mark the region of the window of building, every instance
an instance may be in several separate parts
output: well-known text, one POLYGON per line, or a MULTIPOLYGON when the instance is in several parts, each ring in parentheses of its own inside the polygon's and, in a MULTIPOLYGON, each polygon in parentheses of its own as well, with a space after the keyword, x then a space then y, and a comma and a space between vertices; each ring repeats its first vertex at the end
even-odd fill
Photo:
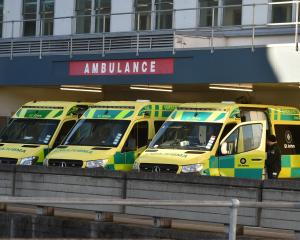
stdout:
POLYGON ((36 35, 36 31, 37 9, 37 0, 24 0, 23 3, 23 21, 24 19, 23 28, 23 35, 26 36, 34 36, 36 35))
POLYGON ((3 1, 5 0, 0 0, 0 37, 2 37, 3 25, 3 1))
POLYGON ((53 22, 54 14, 54 0, 41 0, 40 7, 40 15, 42 26, 41 24, 42 30, 41 28, 42 35, 53 35, 53 26, 54 20, 53 22))
POLYGON ((241 25, 242 11, 242 0, 223 0, 223 24, 224 26, 241 25))
MULTIPOLYGON (((271 20, 271 22, 276 23, 292 22, 292 16, 293 4, 291 3, 287 3, 285 4, 275 4, 271 5, 272 9, 271 20)), ((280 2, 287 2, 290 0, 272 0, 273 3, 280 2)))
POLYGON ((110 32, 110 24, 111 4, 111 0, 76 0, 76 33, 80 34, 98 32, 110 32))
POLYGON ((91 31, 91 23, 92 5, 92 0, 77 0, 76 3, 76 33, 80 34, 85 33, 90 33, 91 31))
POLYGON ((111 5, 111 0, 96 0, 95 5, 95 16, 96 14, 95 21, 95 31, 98 32, 109 32, 110 30, 110 23, 111 5))
POLYGON ((212 22, 213 16, 214 14, 214 26, 217 26, 218 24, 218 14, 219 10, 217 7, 219 4, 219 0, 200 0, 199 3, 200 9, 200 13, 199 26, 202 27, 208 27, 212 26, 212 22))
POLYGON ((53 29, 54 7, 54 0, 23 0, 23 21, 24 19, 23 28, 23 35, 26 36, 33 36, 41 34, 42 35, 52 35, 53 33, 53 29))
POLYGON ((212 25, 213 16, 214 14, 214 26, 218 26, 222 25, 227 26, 241 25, 242 11, 242 0, 199 0, 199 5, 200 9, 199 16, 200 14, 199 20, 199 24, 197 24, 201 27, 211 27, 212 25))
POLYGON ((173 0, 155 0, 156 21, 156 29, 172 29, 173 25, 173 0))
POLYGON ((151 15, 152 7, 152 0, 135 0, 135 29, 138 30, 151 30, 151 19, 152 13, 151 15))

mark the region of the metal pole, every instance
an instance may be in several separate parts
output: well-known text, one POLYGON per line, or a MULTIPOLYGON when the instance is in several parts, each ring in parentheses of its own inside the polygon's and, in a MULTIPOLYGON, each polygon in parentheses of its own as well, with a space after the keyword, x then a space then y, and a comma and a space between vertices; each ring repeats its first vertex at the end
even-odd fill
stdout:
POLYGON ((299 29, 298 21, 299 23, 299 0, 297 0, 296 3, 296 18, 295 33, 295 41, 296 51, 300 50, 299 49, 299 43, 298 38, 299 38, 298 34, 299 30, 298 27, 299 29))
POLYGON ((253 4, 252 20, 252 46, 251 50, 253 53, 255 49, 254 49, 255 33, 255 4, 253 4))
POLYGON ((212 7, 212 19, 211 34, 211 53, 215 52, 214 51, 214 26, 215 22, 214 24, 215 13, 215 9, 216 8, 212 7))
POLYGON ((232 199, 232 205, 230 214, 229 231, 229 240, 236 240, 236 234, 237 220, 238 210, 240 203, 241 202, 237 199, 232 199))
POLYGON ((72 54, 73 48, 72 50, 73 46, 73 41, 74 27, 74 19, 77 19, 72 17, 74 16, 71 16, 71 33, 70 42, 70 46, 69 57, 72 58, 73 52, 72 54))
POLYGON ((139 56, 139 47, 140 33, 139 35, 140 27, 140 11, 138 14, 137 29, 137 43, 136 56, 139 56))
POLYGON ((11 43, 10 56, 10 60, 14 59, 13 58, 13 49, 14 43, 13 38, 14 40, 14 21, 12 21, 11 36, 11 43))
POLYGON ((42 33, 43 29, 42 24, 43 19, 42 18, 39 20, 40 28, 39 30, 40 32, 39 36, 40 34, 40 48, 39 55, 39 59, 42 59, 42 46, 43 42, 42 39, 43 31, 42 33))

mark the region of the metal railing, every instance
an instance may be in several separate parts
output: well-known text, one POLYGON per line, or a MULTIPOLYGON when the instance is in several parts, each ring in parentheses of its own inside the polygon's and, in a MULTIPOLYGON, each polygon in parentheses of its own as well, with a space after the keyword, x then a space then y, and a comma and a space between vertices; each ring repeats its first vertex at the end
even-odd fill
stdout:
POLYGON ((60 204, 77 205, 104 205, 131 206, 170 206, 177 207, 182 206, 187 207, 218 207, 229 207, 231 210, 229 215, 229 219, 228 240, 236 240, 236 233, 238 217, 238 211, 239 207, 256 208, 285 208, 300 209, 300 202, 247 202, 245 201, 241 202, 237 199, 233 199, 230 201, 204 201, 172 200, 138 200, 122 199, 118 200, 114 199, 108 199, 76 198, 56 198, 30 197, 12 197, 0 196, 0 204, 27 204, 39 206, 60 204))
POLYGON ((105 14, 81 15, 76 16, 34 19, 29 19, 17 21, 2 21, 4 38, 0 42, 0 56, 10 56, 11 60, 14 56, 27 54, 38 55, 41 59, 43 55, 56 54, 69 54, 71 58, 74 53, 101 53, 103 57, 106 53, 116 51, 135 51, 138 56, 140 51, 147 50, 170 49, 175 55, 176 51, 176 38, 181 35, 201 38, 209 40, 209 47, 213 53, 216 46, 215 41, 217 38, 224 37, 225 33, 232 32, 231 36, 240 36, 244 31, 251 39, 250 49, 254 51, 256 45, 255 41, 258 36, 268 35, 268 30, 282 28, 286 31, 285 34, 294 36, 295 51, 299 50, 299 0, 292 1, 248 4, 204 7, 179 9, 133 12, 128 12, 105 14), (275 6, 290 7, 290 19, 281 22, 273 21, 272 16, 272 10, 275 6), (107 22, 117 18, 121 21, 128 22, 128 31, 110 32, 108 30, 107 22), (226 23, 226 12, 234 8, 241 8, 241 15, 238 21, 231 24, 226 23), (186 26, 180 27, 178 21, 180 14, 193 15, 191 24, 196 26, 186 26), (28 36, 24 37, 24 26, 26 22, 33 22, 35 29, 33 36, 28 36), (166 17, 171 15, 172 23, 168 25, 160 25, 156 19, 166 17), (80 19, 88 19, 89 25, 88 29, 83 31, 79 31, 80 19), (266 8, 267 20, 261 24, 257 12, 262 11, 266 8), (51 32, 55 35, 44 35, 45 25, 53 22, 53 28, 51 32), (203 24, 197 16, 199 12, 201 13, 206 12, 207 16, 207 23, 203 24), (144 15, 147 15, 149 23, 145 25, 142 24, 144 15), (60 32, 58 26, 65 26, 64 31, 60 32), (258 35, 257 30, 266 30, 258 35), (97 30, 95 19, 99 22, 97 30), (248 16, 247 20, 244 16, 248 16))

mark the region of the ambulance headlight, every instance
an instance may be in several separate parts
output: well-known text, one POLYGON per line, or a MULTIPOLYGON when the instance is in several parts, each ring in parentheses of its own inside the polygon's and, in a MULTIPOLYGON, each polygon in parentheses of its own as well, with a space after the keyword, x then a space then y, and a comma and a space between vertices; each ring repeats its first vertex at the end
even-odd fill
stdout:
POLYGON ((87 161, 86 163, 86 167, 89 168, 94 168, 105 167, 106 163, 107 165, 108 160, 107 159, 104 159, 100 160, 95 160, 87 161))
POLYGON ((31 157, 22 158, 20 162, 20 165, 31 165, 35 164, 35 163, 38 159, 39 158, 35 156, 31 156, 31 157))
POLYGON ((139 162, 135 161, 133 165, 133 170, 135 170, 139 171, 140 170, 140 166, 139 162))
POLYGON ((201 173, 201 172, 203 169, 203 164, 191 164, 193 165, 188 165, 182 166, 182 172, 185 173, 192 173, 197 172, 201 173))

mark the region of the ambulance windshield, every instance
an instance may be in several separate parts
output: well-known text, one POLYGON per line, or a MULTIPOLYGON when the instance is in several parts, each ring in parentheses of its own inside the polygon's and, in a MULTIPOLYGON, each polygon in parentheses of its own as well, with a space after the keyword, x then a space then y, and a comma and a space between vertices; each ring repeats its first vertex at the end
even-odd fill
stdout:
POLYGON ((217 139, 221 129, 222 125, 221 123, 192 122, 180 122, 167 121, 163 125, 151 143, 149 148, 158 149, 173 149, 196 150, 200 150, 209 151, 213 148, 214 144, 217 139))
POLYGON ((13 119, 10 123, 7 128, 2 131, 0 138, 0 142, 7 143, 12 143, 33 144, 37 144, 48 145, 51 140, 60 121, 56 120, 34 119, 13 119))
POLYGON ((67 137, 63 145, 91 146, 113 147, 117 147, 128 127, 131 121, 125 120, 115 120, 93 119, 81 119, 76 125, 67 137))

